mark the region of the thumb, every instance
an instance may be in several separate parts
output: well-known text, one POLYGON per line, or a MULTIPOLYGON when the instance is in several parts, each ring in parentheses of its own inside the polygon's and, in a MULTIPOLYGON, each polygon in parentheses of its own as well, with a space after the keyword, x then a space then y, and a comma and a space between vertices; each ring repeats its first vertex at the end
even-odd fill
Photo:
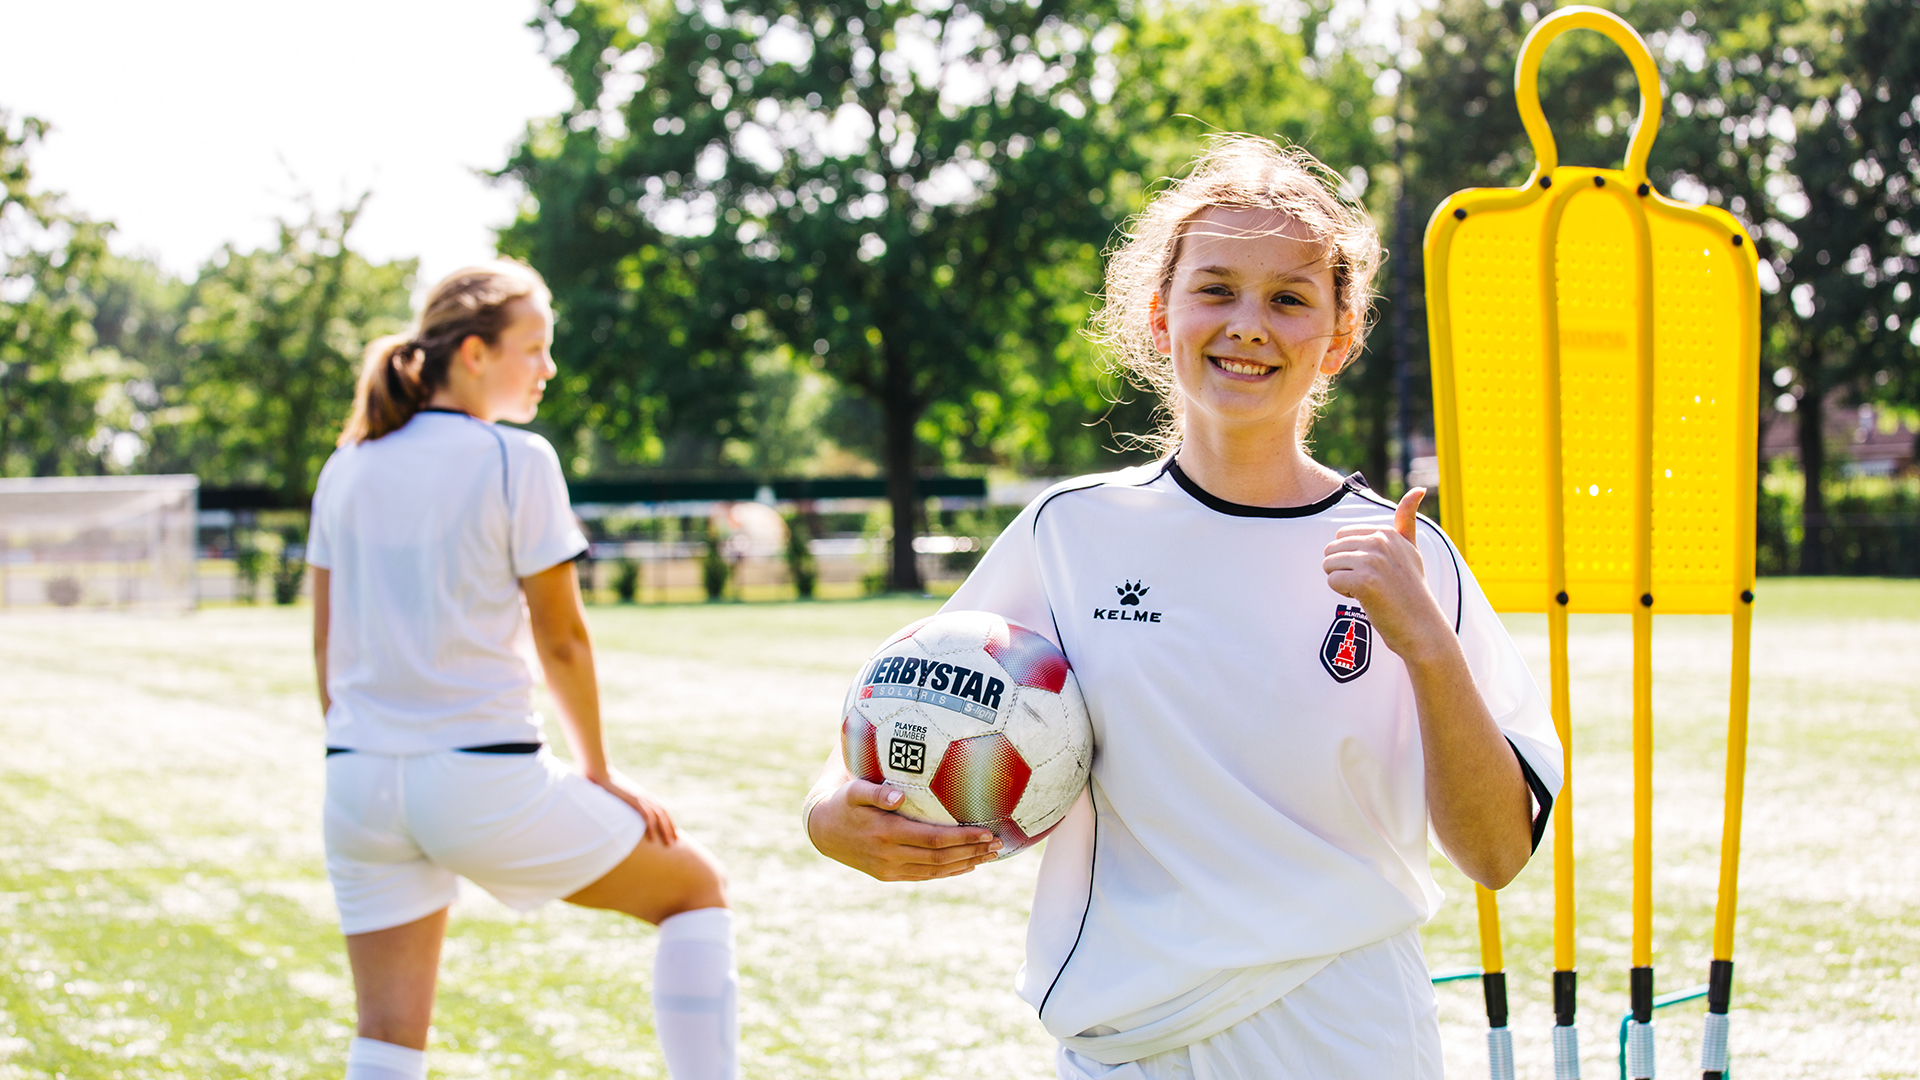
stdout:
POLYGON ((857 779, 851 782, 848 792, 848 804, 859 806, 872 806, 885 810, 893 810, 899 807, 903 799, 903 793, 890 786, 857 779))
POLYGON ((1425 487, 1416 487, 1407 491, 1396 508, 1394 518, 1394 528, 1410 542, 1416 541, 1416 512, 1424 499, 1426 492, 1425 487))

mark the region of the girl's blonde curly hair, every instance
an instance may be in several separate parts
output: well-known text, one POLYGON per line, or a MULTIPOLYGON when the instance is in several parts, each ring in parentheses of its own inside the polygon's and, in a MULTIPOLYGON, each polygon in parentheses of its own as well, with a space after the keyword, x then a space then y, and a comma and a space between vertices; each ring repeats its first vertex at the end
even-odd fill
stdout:
MULTIPOLYGON (((1375 223, 1363 207, 1337 193, 1342 178, 1304 149, 1244 133, 1211 136, 1185 175, 1154 196, 1128 224, 1119 243, 1110 250, 1101 307, 1091 317, 1090 337, 1108 350, 1111 364, 1132 383, 1159 396, 1156 428, 1151 434, 1133 437, 1138 444, 1165 453, 1177 447, 1183 435, 1184 408, 1171 359, 1156 349, 1149 321, 1156 296, 1163 305, 1183 248, 1188 223, 1210 207, 1276 210, 1305 226, 1323 245, 1333 274, 1337 324, 1352 336, 1348 356, 1358 355, 1365 340, 1373 299, 1372 281, 1383 257, 1375 223)), ((1302 437, 1323 406, 1331 376, 1321 375, 1316 382, 1301 429, 1302 437)))

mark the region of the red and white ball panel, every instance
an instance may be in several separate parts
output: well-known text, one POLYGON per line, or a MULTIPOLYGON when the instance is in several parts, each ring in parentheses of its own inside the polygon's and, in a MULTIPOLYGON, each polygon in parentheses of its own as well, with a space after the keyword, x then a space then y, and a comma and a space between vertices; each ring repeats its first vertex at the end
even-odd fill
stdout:
POLYGON ((1060 820, 1088 781, 1093 737, 1085 703, 1065 657, 1043 636, 988 612, 945 612, 902 629, 874 654, 850 689, 843 718, 843 750, 849 771, 867 781, 890 783, 904 792, 903 815, 932 823, 981 825, 1001 837, 1003 859, 1040 838, 1060 820))

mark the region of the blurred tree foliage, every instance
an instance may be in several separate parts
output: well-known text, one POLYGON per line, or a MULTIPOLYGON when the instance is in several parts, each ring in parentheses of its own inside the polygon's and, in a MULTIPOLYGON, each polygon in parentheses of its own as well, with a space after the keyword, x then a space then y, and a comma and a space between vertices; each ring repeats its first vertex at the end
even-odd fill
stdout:
MULTIPOLYGON (((1153 402, 1111 373, 1081 332, 1101 285, 1102 251, 1163 177, 1179 173, 1210 131, 1250 131, 1300 143, 1336 167, 1387 228, 1389 301, 1397 268, 1410 279, 1313 433, 1320 458, 1386 480, 1397 368, 1404 364, 1416 430, 1428 427, 1420 242, 1429 211, 1454 189, 1523 182, 1533 163, 1511 94, 1519 43, 1550 6, 1513 0, 1436 0, 1407 15, 1398 41, 1333 17, 1331 0, 1255 4, 1173 0, 548 0, 535 19, 576 100, 563 114, 532 126, 499 175, 524 187, 527 204, 500 244, 543 270, 557 294, 559 376, 540 417, 573 475, 643 469, 886 470, 896 506, 894 587, 917 586, 909 546, 919 523, 908 479, 925 464, 1059 474, 1111 466, 1126 434, 1151 430, 1153 402)), ((189 283, 106 249, 109 230, 34 187, 27 155, 46 126, 0 116, 0 474, 178 470, 305 495, 345 413, 362 342, 404 321, 412 264, 370 264, 347 244, 357 208, 284 225, 274 246, 222 252, 189 283)), ((1806 480, 1803 515, 1818 522, 1831 458, 1821 421, 1831 405, 1920 406, 1920 208, 1920 11, 1911 0, 1624 0, 1615 7, 1650 44, 1668 99, 1649 167, 1661 191, 1722 206, 1749 223, 1762 259, 1766 420, 1797 426, 1806 480)), ((1545 110, 1567 163, 1619 161, 1640 105, 1630 66, 1599 34, 1570 34, 1551 47, 1541 70, 1545 110)), ((1799 568, 1827 569, 1822 530, 1805 528, 1799 568)))
POLYGON ((304 222, 281 222, 276 245, 247 252, 227 247, 204 267, 186 296, 172 365, 155 371, 155 394, 168 422, 151 429, 154 459, 187 465, 212 483, 264 485, 295 499, 308 495, 350 409, 361 353, 371 338, 402 330, 407 323, 415 260, 374 264, 349 248, 348 237, 365 198, 338 213, 312 212, 304 222))
POLYGON ((1131 162, 1104 106, 1115 88, 1111 46, 1122 13, 1102 0, 930 4, 756 0, 702 6, 565 0, 543 7, 539 20, 577 99, 571 111, 530 135, 505 172, 527 186, 531 208, 502 240, 549 275, 569 323, 560 362, 580 370, 583 401, 607 396, 625 407, 601 429, 642 446, 673 428, 646 421, 671 409, 726 406, 751 354, 782 345, 875 407, 894 520, 891 587, 917 591, 915 480, 928 434, 964 459, 972 447, 1048 448, 1020 428, 1077 328, 1082 305, 1060 300, 1064 282, 1085 286, 1088 265, 1126 204, 1113 185, 1131 162), (700 392, 682 396, 673 386, 692 377, 700 392))
MULTIPOLYGON (((1210 133, 1248 132, 1303 146, 1347 178, 1343 193, 1384 213, 1385 186, 1374 183, 1390 160, 1390 149, 1373 123, 1387 105, 1374 86, 1393 58, 1382 46, 1364 41, 1355 25, 1335 20, 1329 3, 1310 2, 1279 16, 1272 5, 1195 2, 1155 6, 1118 50, 1124 70, 1115 104, 1149 179, 1180 175, 1210 133)), ((1374 484, 1386 484, 1393 358, 1380 336, 1339 378, 1336 390, 1312 434, 1315 457, 1344 470, 1362 469, 1374 484)))
POLYGON ((112 422, 125 416, 111 391, 126 374, 126 364, 112 349, 98 347, 91 323, 94 307, 88 293, 101 269, 109 227, 70 210, 58 195, 35 189, 28 153, 44 135, 48 125, 30 116, 18 121, 0 109, 0 249, 0 476, 101 473, 116 461, 128 464, 127 442, 116 440, 112 422))
MULTIPOLYGON (((1829 405, 1872 401, 1912 406, 1920 397, 1914 282, 1920 250, 1914 186, 1920 182, 1920 11, 1911 0, 1826 4, 1797 0, 1640 0, 1615 7, 1647 40, 1666 84, 1668 103, 1648 166, 1656 187, 1676 197, 1721 205, 1749 224, 1763 263, 1763 379, 1790 392, 1765 405, 1763 422, 1795 412, 1806 488, 1803 506, 1810 520, 1825 514, 1821 480, 1830 470, 1822 420, 1829 405)), ((1533 160, 1510 95, 1520 40, 1544 12, 1530 3, 1443 0, 1409 26, 1403 127, 1410 148, 1405 189, 1422 214, 1452 190, 1475 185, 1510 185, 1525 180, 1533 160)), ((1611 163, 1621 158, 1639 107, 1637 86, 1624 55, 1597 34, 1574 34, 1555 42, 1542 63, 1542 99, 1565 163, 1611 163)), ((1817 530, 1799 551, 1802 572, 1825 572, 1823 548, 1817 530)), ((1395 244, 1413 251, 1418 238, 1409 234, 1395 244)))
POLYGON ((145 261, 113 254, 105 246, 111 227, 74 213, 58 197, 34 190, 28 152, 47 126, 30 118, 17 124, 0 110, 0 369, 0 475, 64 475, 115 472, 193 472, 209 484, 259 484, 295 499, 306 497, 350 406, 360 351, 371 337, 401 329, 408 317, 413 261, 373 264, 347 246, 358 205, 334 214, 312 211, 304 222, 281 224, 276 245, 253 251, 224 248, 189 284, 145 261))
MULTIPOLYGON (((1776 405, 1794 413, 1802 464, 1805 535, 1796 569, 1803 573, 1830 573, 1825 482, 1830 473, 1826 423, 1828 407, 1875 401, 1912 406, 1920 403, 1920 307, 1912 292, 1920 265, 1920 208, 1914 192, 1920 181, 1920 7, 1908 0, 1872 0, 1859 7, 1813 13, 1776 31, 1776 42, 1762 63, 1730 64, 1723 56, 1712 67, 1719 82, 1745 77, 1755 107, 1731 117, 1708 118, 1700 127, 1717 127, 1735 148, 1713 150, 1709 133, 1697 139, 1699 171, 1709 184, 1719 178, 1706 167, 1706 158, 1759 190, 1740 194, 1751 205, 1766 208, 1760 250, 1779 283, 1768 321, 1777 384, 1787 389, 1776 405)), ((1748 24, 1741 27, 1756 40, 1772 27, 1748 24)))
POLYGON ((123 430, 114 433, 133 460, 119 462, 121 469, 150 473, 192 473, 202 464, 192 455, 175 452, 183 448, 173 433, 192 412, 170 404, 165 389, 183 377, 183 353, 180 337, 192 285, 143 260, 109 253, 100 258, 85 290, 92 309, 91 326, 98 347, 121 357, 120 378, 109 386, 109 398, 123 404, 117 412, 123 430))

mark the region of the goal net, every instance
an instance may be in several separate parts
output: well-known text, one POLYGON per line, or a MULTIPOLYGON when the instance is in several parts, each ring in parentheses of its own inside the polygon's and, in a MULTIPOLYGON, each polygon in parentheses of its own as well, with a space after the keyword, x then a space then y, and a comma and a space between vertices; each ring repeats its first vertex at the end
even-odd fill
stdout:
POLYGON ((195 552, 198 479, 190 475, 61 477, 0 479, 0 608, 45 607, 187 609, 196 605, 195 552))

